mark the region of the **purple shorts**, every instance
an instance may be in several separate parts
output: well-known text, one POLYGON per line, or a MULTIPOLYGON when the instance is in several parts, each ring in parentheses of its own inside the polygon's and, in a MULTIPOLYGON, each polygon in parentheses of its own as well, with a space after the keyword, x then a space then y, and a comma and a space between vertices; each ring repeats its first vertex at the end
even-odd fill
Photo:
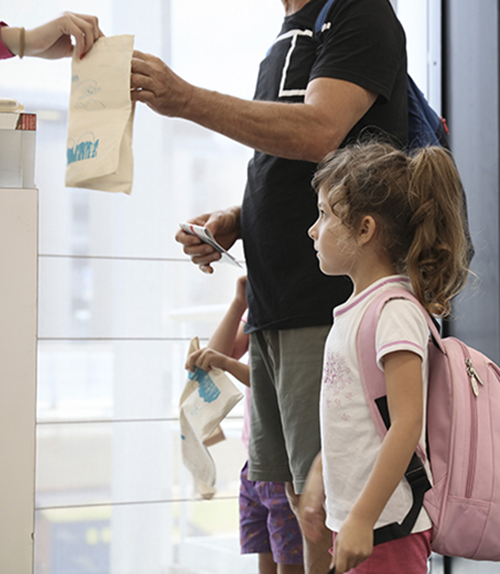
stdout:
POLYGON ((240 501, 240 541, 242 554, 272 552, 274 563, 289 564, 303 564, 302 545, 302 535, 296 518, 290 507, 285 490, 285 484, 281 482, 264 482, 248 480, 248 461, 241 471, 240 501))

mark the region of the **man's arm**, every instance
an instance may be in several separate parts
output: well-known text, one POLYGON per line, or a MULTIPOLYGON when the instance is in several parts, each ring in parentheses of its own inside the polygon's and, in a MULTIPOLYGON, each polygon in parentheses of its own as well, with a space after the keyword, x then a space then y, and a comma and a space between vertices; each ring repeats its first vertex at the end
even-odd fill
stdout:
POLYGON ((245 100, 211 91, 191 85, 178 76, 159 59, 153 56, 135 51, 132 65, 132 99, 143 102, 162 115, 187 119, 259 151, 269 154, 290 159, 318 162, 328 153, 337 148, 352 128, 370 108, 378 95, 350 82, 328 78, 317 78, 311 81, 307 88, 304 103, 293 104, 245 100))

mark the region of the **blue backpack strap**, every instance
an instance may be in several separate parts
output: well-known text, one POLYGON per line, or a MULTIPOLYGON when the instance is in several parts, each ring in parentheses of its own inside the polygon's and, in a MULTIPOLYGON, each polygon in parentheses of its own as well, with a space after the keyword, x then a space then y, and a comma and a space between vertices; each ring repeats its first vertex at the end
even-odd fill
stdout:
POLYGON ((429 104, 424 95, 415 83, 413 79, 408 75, 407 87, 408 95, 408 147, 410 150, 414 148, 425 147, 429 145, 436 146, 442 146, 449 149, 446 129, 444 125, 444 121, 434 110, 429 104))
POLYGON ((327 0, 327 1, 320 12, 316 21, 315 26, 315 33, 317 34, 322 31, 321 30, 324 24, 329 11, 335 0, 327 0))

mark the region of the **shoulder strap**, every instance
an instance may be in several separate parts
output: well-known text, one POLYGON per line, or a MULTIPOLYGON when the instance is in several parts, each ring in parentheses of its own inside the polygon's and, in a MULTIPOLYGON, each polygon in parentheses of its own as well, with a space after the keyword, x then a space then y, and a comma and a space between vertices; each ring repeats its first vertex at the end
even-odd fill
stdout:
POLYGON ((321 30, 322 29, 329 11, 335 0, 327 0, 327 1, 320 12, 316 21, 315 26, 315 33, 318 34, 321 30))
MULTIPOLYGON (((377 367, 376 356, 376 331, 380 316, 383 308, 388 301, 396 299, 406 299, 418 305, 424 314, 435 344, 444 352, 444 348, 437 327, 430 316, 414 295, 402 288, 395 288, 383 292, 370 304, 361 321, 357 335, 357 354, 359 366, 360 376, 369 410, 378 434, 383 440, 390 425, 390 420, 387 403, 384 373, 377 367)), ((426 454, 418 448, 404 474, 411 488, 413 497, 413 505, 401 524, 393 523, 374 530, 374 545, 401 538, 410 534, 415 524, 423 504, 425 492, 431 488, 423 463, 426 459, 426 454)))
POLYGON ((432 145, 442 146, 449 150, 448 131, 445 119, 440 117, 430 105, 424 95, 415 83, 413 79, 408 75, 407 81, 408 103, 408 149, 412 149, 432 145))

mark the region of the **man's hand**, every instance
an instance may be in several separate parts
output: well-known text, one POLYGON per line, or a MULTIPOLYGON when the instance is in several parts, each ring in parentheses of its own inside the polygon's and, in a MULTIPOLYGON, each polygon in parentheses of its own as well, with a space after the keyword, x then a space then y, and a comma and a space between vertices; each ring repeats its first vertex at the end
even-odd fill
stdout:
MULTIPOLYGON (((241 208, 238 206, 221 211, 217 211, 210 214, 204 214, 188 221, 188 223, 207 227, 213 235, 218 243, 223 246, 226 250, 230 248, 240 236, 240 220, 241 208)), ((222 255, 208 244, 204 243, 196 236, 186 233, 181 229, 176 234, 175 239, 184 246, 184 251, 191 259, 193 263, 199 265, 201 270, 206 273, 213 273, 213 269, 210 264, 220 259, 222 255)))
MULTIPOLYGON (((31 30, 26 30, 24 55, 50 59, 56 59, 72 55, 75 48, 70 37, 75 37, 77 57, 81 58, 91 49, 96 41, 105 34, 99 28, 97 17, 66 12, 61 17, 31 30)), ((1 36, 4 37, 4 31, 1 36)))
POLYGON ((191 98, 193 87, 178 76, 159 58, 139 51, 133 51, 131 85, 132 91, 131 96, 133 101, 139 101, 145 103, 156 112, 163 115, 173 117, 182 117, 182 113, 191 98))

